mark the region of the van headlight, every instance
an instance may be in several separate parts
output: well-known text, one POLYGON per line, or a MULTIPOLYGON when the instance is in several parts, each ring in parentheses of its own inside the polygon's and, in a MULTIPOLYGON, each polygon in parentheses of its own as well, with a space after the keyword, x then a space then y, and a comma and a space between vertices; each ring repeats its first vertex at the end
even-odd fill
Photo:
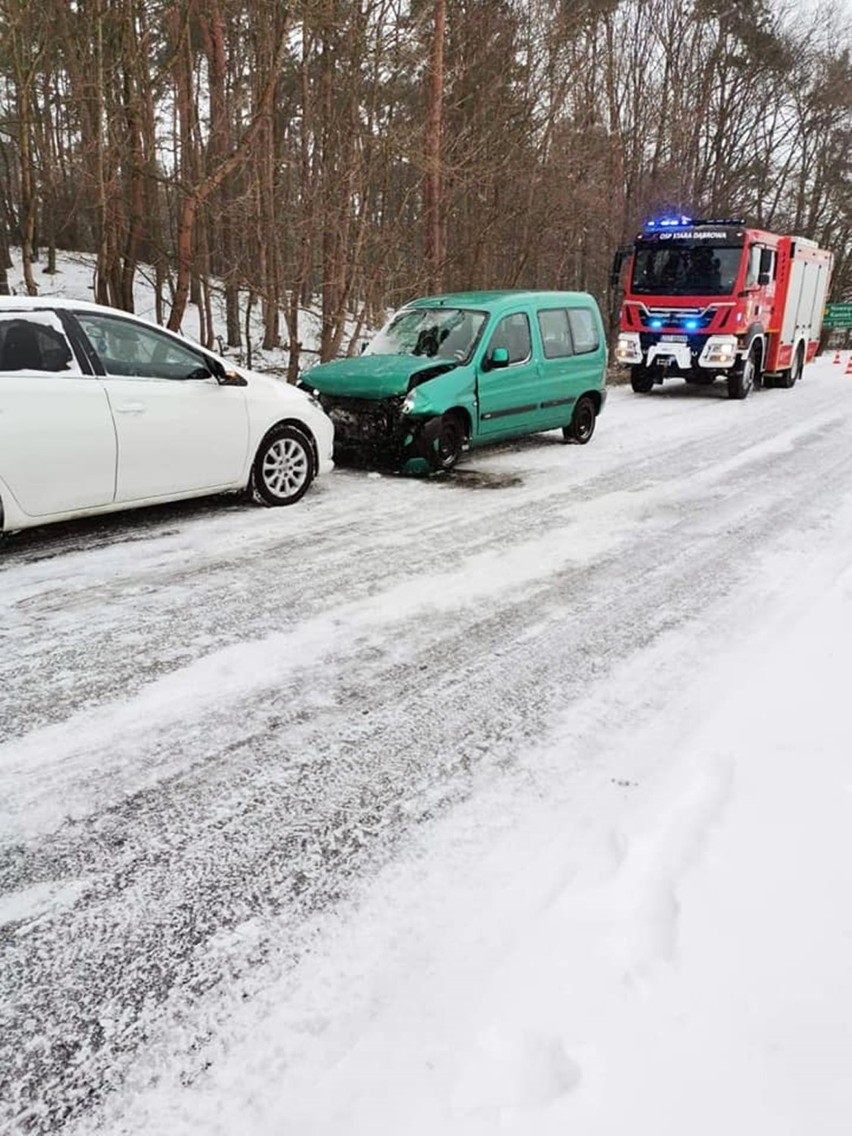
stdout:
POLYGON ((402 414, 407 415, 413 412, 416 401, 416 390, 412 390, 406 395, 401 408, 402 414))

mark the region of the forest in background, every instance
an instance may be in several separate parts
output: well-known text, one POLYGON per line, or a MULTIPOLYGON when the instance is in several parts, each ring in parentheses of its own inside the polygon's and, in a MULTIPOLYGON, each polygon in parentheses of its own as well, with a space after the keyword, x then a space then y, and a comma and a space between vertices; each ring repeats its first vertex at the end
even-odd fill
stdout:
POLYGON ((228 344, 240 347, 250 307, 263 312, 264 348, 289 344, 291 378, 300 367, 300 310, 321 307, 323 359, 350 348, 343 329, 380 324, 387 310, 420 293, 486 287, 578 288, 593 292, 610 315, 618 303, 608 281, 613 255, 649 215, 671 209, 698 216, 742 216, 751 224, 810 237, 836 252, 832 299, 852 296, 852 36, 842 3, 806 7, 773 0, 183 0, 0 0, 0 291, 4 291, 9 246, 21 246, 27 290, 36 292, 32 263, 54 268, 57 248, 95 253, 94 299, 132 311, 134 278, 143 265, 154 274, 158 321, 177 328, 189 303, 199 304, 208 345, 213 346, 212 291, 224 292, 228 344))

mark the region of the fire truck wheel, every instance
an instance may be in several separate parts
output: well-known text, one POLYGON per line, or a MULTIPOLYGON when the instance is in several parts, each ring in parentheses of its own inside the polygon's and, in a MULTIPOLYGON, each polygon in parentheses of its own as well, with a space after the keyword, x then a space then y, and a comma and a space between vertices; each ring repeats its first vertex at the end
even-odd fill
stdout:
POLYGON ((645 367, 639 367, 637 366, 632 368, 631 375, 631 385, 634 392, 639 393, 647 393, 651 391, 653 384, 653 378, 645 367))
POLYGON ((727 383, 727 389, 728 397, 732 399, 745 399, 753 388, 758 367, 756 351, 753 347, 744 363, 741 371, 728 376, 727 383))
POLYGON ((797 348, 791 368, 787 371, 783 373, 781 384, 784 388, 791 389, 802 376, 804 361, 803 347, 800 343, 797 348))

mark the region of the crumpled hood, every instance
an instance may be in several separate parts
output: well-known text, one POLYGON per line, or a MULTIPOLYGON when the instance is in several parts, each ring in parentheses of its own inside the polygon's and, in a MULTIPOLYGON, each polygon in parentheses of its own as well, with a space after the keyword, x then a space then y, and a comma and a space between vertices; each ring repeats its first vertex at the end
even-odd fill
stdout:
POLYGON ((409 388, 409 381, 412 376, 430 370, 442 373, 453 369, 456 365, 453 361, 404 355, 363 355, 337 360, 315 366, 303 374, 301 380, 303 385, 330 396, 378 399, 405 394, 409 388))

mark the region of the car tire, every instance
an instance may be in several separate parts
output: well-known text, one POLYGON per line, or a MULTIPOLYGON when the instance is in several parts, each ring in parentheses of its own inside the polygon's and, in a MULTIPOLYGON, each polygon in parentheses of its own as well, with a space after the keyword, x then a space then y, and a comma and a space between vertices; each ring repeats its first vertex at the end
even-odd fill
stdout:
POLYGON ((576 403, 570 425, 563 428, 563 437, 566 442, 574 444, 585 445, 591 440, 595 430, 597 415, 595 405, 591 397, 583 395, 576 403))
POLYGON ((292 425, 283 425, 270 430, 259 447, 253 464, 249 489, 252 498, 261 505, 273 507, 291 505, 300 500, 307 491, 315 475, 315 462, 311 443, 305 432, 292 425))

